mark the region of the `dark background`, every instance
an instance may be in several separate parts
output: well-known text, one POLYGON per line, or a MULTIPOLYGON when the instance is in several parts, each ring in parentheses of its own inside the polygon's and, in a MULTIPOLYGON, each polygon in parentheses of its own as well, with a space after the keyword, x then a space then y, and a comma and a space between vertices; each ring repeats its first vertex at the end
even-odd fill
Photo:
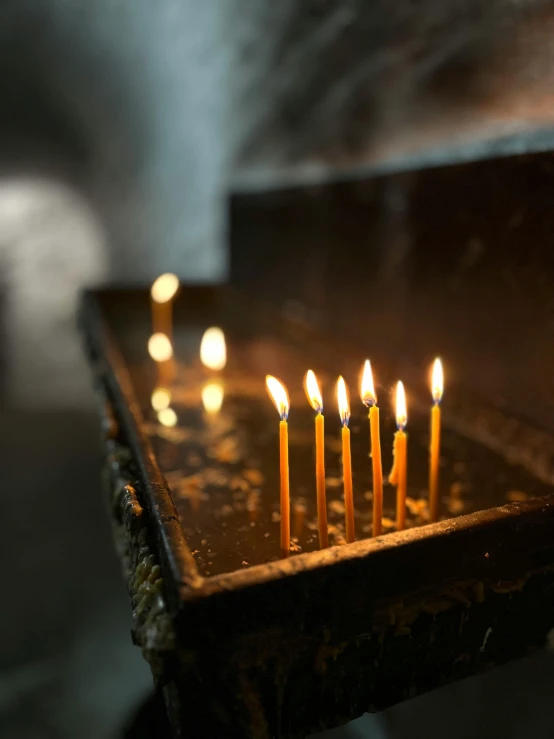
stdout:
MULTIPOLYGON (((0 646, 0 735, 12 737, 114 737, 151 684, 148 668, 130 641, 128 604, 100 495, 100 444, 90 384, 74 322, 80 288, 110 281, 147 282, 171 269, 187 280, 224 281, 231 266, 249 290, 276 283, 289 307, 328 314, 330 296, 348 294, 351 310, 365 305, 366 279, 379 278, 381 304, 401 337, 414 325, 464 341, 464 380, 487 345, 483 392, 497 376, 500 356, 531 351, 534 380, 518 395, 512 389, 530 376, 522 360, 506 377, 501 394, 544 425, 552 403, 547 359, 551 329, 549 256, 551 245, 548 173, 508 178, 496 169, 474 170, 464 189, 448 188, 449 173, 434 179, 412 174, 424 166, 554 147, 553 68, 554 2, 461 0, 410 2, 223 0, 199 4, 191 0, 73 0, 7 0, 0 9, 0 481, 2 582, 0 646), (479 345, 471 346, 472 330, 463 322, 468 288, 484 277, 478 298, 496 309, 480 324, 479 345), (445 246, 434 268, 442 288, 424 281, 426 261, 441 239, 445 246), (376 186, 366 181, 372 172, 406 172, 376 186), (420 288, 417 314, 401 302, 420 288), (445 300, 457 325, 443 327, 445 300), (285 276, 276 282, 267 271, 272 262, 285 276), (483 299, 490 284, 498 285, 494 300, 483 299), (328 186, 338 179, 356 181, 349 187, 328 186)), ((390 710, 385 717, 361 719, 342 736, 553 736, 549 697, 554 679, 551 653, 544 653, 390 710)))

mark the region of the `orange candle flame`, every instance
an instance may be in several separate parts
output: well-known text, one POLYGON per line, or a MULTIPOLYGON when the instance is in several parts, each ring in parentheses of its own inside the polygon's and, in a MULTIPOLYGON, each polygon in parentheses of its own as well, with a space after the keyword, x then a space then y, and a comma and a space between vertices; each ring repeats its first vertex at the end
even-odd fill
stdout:
POLYGON ((163 425, 170 428, 176 426, 178 419, 176 414, 174 410, 170 407, 163 409, 158 412, 158 421, 163 425))
POLYGON ((322 413, 323 409, 323 403, 321 391, 315 375, 312 370, 308 370, 305 379, 305 391, 309 402, 314 410, 318 413, 322 413))
POLYGON ((367 406, 375 405, 377 404, 377 400, 370 361, 366 359, 364 366, 361 383, 361 398, 363 403, 367 406))
POLYGON ((170 360, 173 355, 173 351, 171 343, 167 335, 160 333, 154 333, 150 338, 148 342, 148 351, 152 359, 158 362, 164 362, 170 360))
POLYGON ((400 380, 397 385, 396 396, 396 421, 398 429, 403 431, 407 423, 407 411, 405 391, 403 383, 400 380))
POLYGON ((289 399, 286 389, 282 383, 276 378, 270 375, 266 375, 266 383, 267 389, 275 405, 280 416, 281 420, 287 420, 290 406, 289 399))
POLYGON ((435 404, 439 404, 442 398, 444 387, 444 374, 441 360, 437 357, 433 364, 432 373, 431 388, 433 400, 435 404))
POLYGON ((200 358, 202 363, 211 370, 218 371, 222 370, 226 364, 226 345, 224 333, 220 327, 211 327, 206 330, 202 338, 200 348, 200 358))
POLYGON ((339 414, 342 426, 348 426, 350 418, 350 408, 347 388, 344 380, 342 376, 339 376, 337 383, 337 398, 339 410, 339 414))
POLYGON ((159 304, 169 302, 175 296, 179 287, 179 280, 177 276, 171 273, 165 273, 157 278, 152 285, 151 290, 151 296, 153 301, 159 304))

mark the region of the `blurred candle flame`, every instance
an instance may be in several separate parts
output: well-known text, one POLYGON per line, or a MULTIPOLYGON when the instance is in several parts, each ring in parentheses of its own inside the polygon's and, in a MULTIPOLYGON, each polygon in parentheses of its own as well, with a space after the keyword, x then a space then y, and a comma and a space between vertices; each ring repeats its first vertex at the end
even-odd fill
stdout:
POLYGON ((370 361, 366 359, 364 366, 361 383, 361 398, 363 403, 368 406, 377 404, 377 400, 370 361))
POLYGON ((217 371, 222 370, 226 364, 226 345, 224 333, 220 327, 211 327, 206 330, 202 338, 200 348, 200 359, 203 364, 210 369, 217 371))
POLYGON ((305 391, 309 402, 314 410, 318 413, 322 413, 323 409, 323 403, 321 391, 314 373, 312 370, 308 370, 305 379, 305 391))
POLYGON ((345 382, 342 376, 339 376, 337 383, 337 398, 340 418, 343 426, 348 426, 350 415, 350 410, 348 394, 345 382))
POLYGON ((151 290, 151 298, 157 303, 165 303, 170 301, 175 295, 179 287, 179 280, 177 276, 171 273, 166 273, 159 276, 152 285, 151 290))
POLYGON ((396 397, 396 422, 399 430, 404 430, 407 423, 407 411, 405 391, 403 383, 400 380, 397 384, 396 397))
POLYGON ((171 392, 167 389, 163 387, 157 387, 153 392, 151 398, 151 403, 154 410, 159 411, 163 410, 168 408, 171 402, 171 392))
POLYGON ((288 395, 285 387, 278 379, 270 375, 266 375, 266 383, 267 389, 275 405, 282 420, 287 420, 290 406, 288 395))
POLYGON ((224 397, 224 390, 222 384, 215 382, 204 384, 201 392, 202 396, 202 401, 205 411, 209 414, 216 414, 221 409, 224 397))
POLYGON ((148 342, 148 351, 152 359, 158 362, 165 362, 172 358, 173 354, 172 344, 166 334, 160 333, 154 333, 150 338, 148 342))
POLYGON ((172 408, 168 407, 159 411, 157 415, 158 415, 158 421, 163 425, 167 427, 172 427, 176 426, 178 420, 175 412, 172 408))
POLYGON ((433 364, 431 385, 433 401, 437 404, 441 401, 444 387, 444 376, 442 364, 440 358, 436 358, 433 364))

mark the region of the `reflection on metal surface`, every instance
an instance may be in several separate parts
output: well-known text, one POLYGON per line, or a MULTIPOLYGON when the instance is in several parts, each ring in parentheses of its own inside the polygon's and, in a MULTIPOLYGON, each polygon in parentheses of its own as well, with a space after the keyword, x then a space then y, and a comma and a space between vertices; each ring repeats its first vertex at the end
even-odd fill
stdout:
POLYGON ((171 393, 167 388, 159 387, 154 390, 152 394, 151 399, 152 408, 156 411, 160 411, 168 408, 171 402, 171 393))
POLYGON ((218 413, 222 405, 224 397, 224 389, 221 383, 217 382, 212 382, 205 384, 202 388, 202 401, 205 411, 210 414, 214 414, 218 413))
POLYGON ((175 412, 172 408, 168 407, 159 411, 157 415, 158 417, 158 421, 163 425, 167 427, 172 427, 176 426, 178 420, 175 412))

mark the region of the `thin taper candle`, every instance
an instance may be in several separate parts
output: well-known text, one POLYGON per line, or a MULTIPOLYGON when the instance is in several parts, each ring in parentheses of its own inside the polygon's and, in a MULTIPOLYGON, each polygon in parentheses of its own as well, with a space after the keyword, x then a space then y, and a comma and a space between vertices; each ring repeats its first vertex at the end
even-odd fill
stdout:
POLYGON ((373 536, 379 536, 382 532, 383 490, 382 460, 381 453, 379 411, 373 380, 370 362, 366 360, 363 371, 361 387, 361 397, 365 405, 369 407, 369 415, 371 450, 373 482, 373 536))
POLYGON ((288 557, 290 552, 290 502, 289 479, 288 440, 288 424, 286 419, 280 420, 280 498, 281 520, 281 531, 280 540, 282 557, 288 557))
POLYGON ((429 504, 430 520, 435 523, 439 518, 439 473, 440 451, 441 427, 441 415, 440 402, 442 397, 444 381, 443 374, 443 370, 441 360, 436 358, 433 365, 431 386, 433 401, 433 406, 431 410, 430 441, 429 484, 429 504))
POLYGON ((350 410, 347 391, 344 380, 341 375, 338 380, 337 387, 337 396, 342 427, 342 454, 344 493, 345 516, 345 530, 347 543, 355 542, 355 527, 352 474, 351 456, 350 433, 348 426, 350 415, 350 410))
POLYGON ((280 454, 280 512, 281 520, 280 535, 281 557, 288 557, 290 553, 290 502, 289 479, 288 440, 288 426, 287 421, 290 405, 287 392, 283 384, 273 376, 267 375, 266 380, 267 389, 279 413, 281 419, 279 430, 280 454))
POLYGON ((325 548, 329 546, 325 478, 324 449, 324 424, 322 395, 313 370, 309 370, 305 379, 305 389, 309 402, 317 413, 315 420, 316 475, 316 491, 319 535, 320 548, 325 548))
POLYGON ((164 333, 171 341, 172 337, 172 323, 173 301, 179 287, 179 281, 176 275, 170 273, 166 273, 158 277, 154 282, 151 289, 152 322, 154 334, 157 332, 164 333))
POLYGON ((407 483, 407 435, 404 430, 407 422, 407 413, 404 387, 402 382, 398 382, 396 397, 396 420, 398 429, 394 437, 394 458, 393 467, 389 478, 389 482, 397 487, 397 509, 396 526, 398 531, 405 529, 406 511, 407 483))

